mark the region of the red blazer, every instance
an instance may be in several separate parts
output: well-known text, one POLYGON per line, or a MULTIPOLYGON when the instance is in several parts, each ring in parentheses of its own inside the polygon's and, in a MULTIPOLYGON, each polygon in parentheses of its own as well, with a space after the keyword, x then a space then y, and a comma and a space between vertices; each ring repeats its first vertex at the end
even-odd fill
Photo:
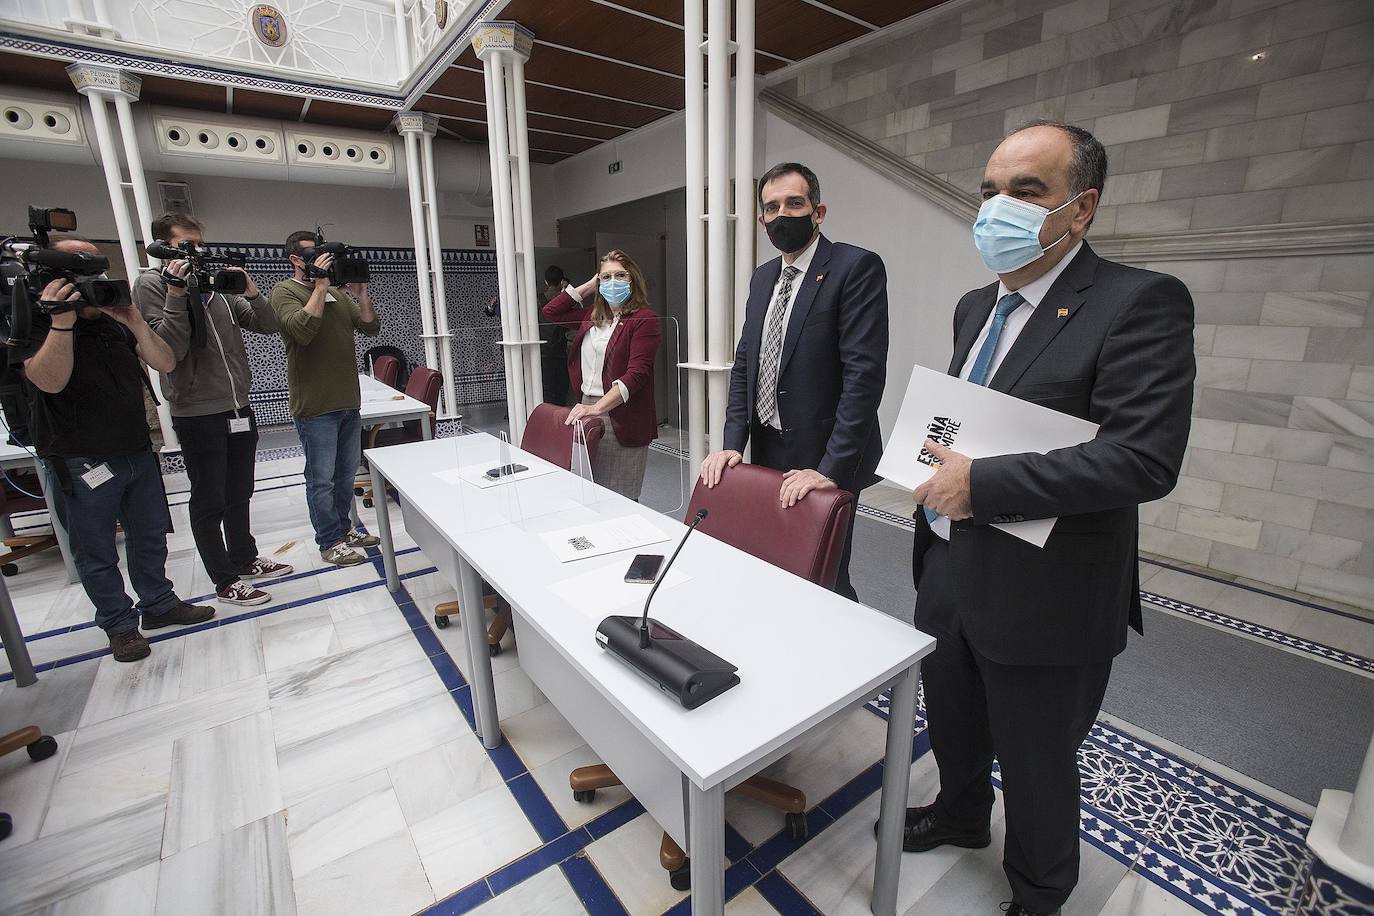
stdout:
MULTIPOLYGON (((653 374, 655 361, 661 340, 661 328, 656 314, 648 308, 642 308, 622 316, 607 345, 603 366, 603 391, 609 391, 613 382, 618 379, 625 385, 630 395, 629 401, 609 411, 617 440, 624 447, 645 447, 656 438, 658 425, 653 374)), ((580 402, 583 382, 581 360, 582 343, 592 323, 590 306, 581 305, 565 289, 542 308, 544 318, 576 332, 568 357, 570 388, 580 402)))

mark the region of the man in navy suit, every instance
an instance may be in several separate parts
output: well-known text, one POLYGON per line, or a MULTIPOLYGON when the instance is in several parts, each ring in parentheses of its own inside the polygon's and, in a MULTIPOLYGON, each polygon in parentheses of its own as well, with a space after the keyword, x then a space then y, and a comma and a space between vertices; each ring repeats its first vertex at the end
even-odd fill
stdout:
MULTIPOLYGON (((817 176, 804 165, 789 162, 774 166, 760 179, 760 222, 783 255, 760 266, 752 276, 743 330, 733 365, 723 449, 705 458, 700 477, 711 488, 740 460, 747 443, 752 443, 752 462, 786 472, 778 499, 789 508, 813 490, 839 487, 855 494, 879 480, 874 472, 883 451, 877 413, 884 389, 888 344, 886 276, 883 262, 874 252, 826 239, 819 230, 826 216, 817 176)), ((854 521, 853 514, 834 591, 857 601, 848 572, 854 521)))
POLYGON ((1093 441, 1043 454, 1013 454, 974 460, 929 441, 926 446, 942 463, 934 476, 918 488, 913 570, 918 590, 915 625, 938 638, 936 650, 922 664, 931 745, 939 771, 940 791, 933 803, 907 810, 903 848, 916 853, 944 845, 977 848, 990 844, 993 756, 1000 761, 1006 829, 1003 865, 1013 893, 1008 916, 1058 913, 1079 879, 1079 787, 1077 753, 1101 706, 1113 660, 1126 646, 1128 625, 1141 629, 1137 555, 1137 504, 1163 498, 1175 485, 1188 438, 1195 367, 1192 342, 1193 308, 1188 290, 1177 278, 1100 259, 1084 240, 1104 186, 1108 161, 1102 144, 1084 129, 1041 121, 1013 133, 994 152, 986 168, 974 238, 983 261, 999 281, 966 294, 955 307, 952 375, 1100 425, 1093 441), (1039 549, 992 525, 1056 517, 1049 540, 1039 549))

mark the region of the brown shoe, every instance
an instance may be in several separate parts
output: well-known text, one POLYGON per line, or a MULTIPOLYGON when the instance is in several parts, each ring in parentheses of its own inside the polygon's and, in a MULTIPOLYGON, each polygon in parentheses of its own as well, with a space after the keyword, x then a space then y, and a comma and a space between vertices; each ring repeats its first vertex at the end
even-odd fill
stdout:
POLYGON ((198 606, 182 602, 162 614, 154 614, 143 613, 141 619, 143 629, 156 629, 171 625, 189 625, 203 622, 213 617, 216 609, 208 606, 198 606))
POLYGON ((151 652, 149 643, 139 630, 136 628, 125 632, 109 635, 109 641, 114 659, 118 662, 132 662, 140 660, 149 656, 151 652))

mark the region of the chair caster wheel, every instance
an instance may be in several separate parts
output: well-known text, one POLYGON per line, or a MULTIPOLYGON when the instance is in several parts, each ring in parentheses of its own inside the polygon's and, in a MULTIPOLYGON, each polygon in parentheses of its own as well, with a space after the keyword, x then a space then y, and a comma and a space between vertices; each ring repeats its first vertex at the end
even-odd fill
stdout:
POLYGON ((596 796, 596 789, 590 789, 588 790, 573 790, 573 796, 574 800, 581 803, 589 803, 593 802, 596 796))
POLYGON ((19 570, 18 566, 13 563, 7 563, 0 566, 0 575, 7 577, 12 577, 18 574, 19 570))
POLYGON ((502 647, 500 643, 489 643, 488 648, 489 656, 493 658, 499 656, 502 652, 502 647))
POLYGON ((27 753, 32 761, 41 761, 53 756, 58 750, 57 741, 53 737, 44 735, 26 747, 27 753))
POLYGON ((794 813, 787 813, 785 817, 785 829, 789 838, 795 841, 803 841, 809 837, 809 828, 804 814, 794 813))
POLYGON ((364 499, 362 501, 364 508, 373 508, 374 503, 372 499, 364 499))
POLYGON ((365 493, 365 488, 360 486, 354 486, 353 492, 355 496, 361 496, 365 493))
POLYGON ((687 860, 681 867, 668 873, 671 886, 678 891, 689 891, 691 888, 691 879, 690 860, 687 860))
POLYGON ((9 836, 12 831, 13 825, 12 819, 10 815, 6 813, 0 813, 0 841, 9 836))
POLYGON ((436 627, 440 629, 444 629, 450 627, 450 621, 448 616, 440 615, 435 615, 433 619, 436 627))

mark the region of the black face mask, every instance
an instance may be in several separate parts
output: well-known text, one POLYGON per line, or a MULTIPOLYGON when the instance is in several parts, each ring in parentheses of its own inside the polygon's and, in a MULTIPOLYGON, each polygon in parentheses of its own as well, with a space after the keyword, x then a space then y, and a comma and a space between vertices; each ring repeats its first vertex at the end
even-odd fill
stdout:
POLYGON ((798 216, 778 216, 765 224, 765 229, 772 244, 784 254, 790 254, 801 250, 810 240, 815 231, 816 225, 813 220, 814 212, 798 216))

